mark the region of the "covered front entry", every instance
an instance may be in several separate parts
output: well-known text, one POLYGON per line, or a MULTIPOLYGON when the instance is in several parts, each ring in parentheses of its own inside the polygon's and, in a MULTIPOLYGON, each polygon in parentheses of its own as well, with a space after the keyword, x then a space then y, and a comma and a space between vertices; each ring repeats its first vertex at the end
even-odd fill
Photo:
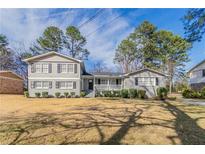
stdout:
POLYGON ((87 92, 95 90, 94 89, 94 77, 90 75, 86 75, 86 77, 84 74, 82 81, 82 90, 87 92))
POLYGON ((93 79, 88 79, 88 88, 89 90, 93 90, 93 79))

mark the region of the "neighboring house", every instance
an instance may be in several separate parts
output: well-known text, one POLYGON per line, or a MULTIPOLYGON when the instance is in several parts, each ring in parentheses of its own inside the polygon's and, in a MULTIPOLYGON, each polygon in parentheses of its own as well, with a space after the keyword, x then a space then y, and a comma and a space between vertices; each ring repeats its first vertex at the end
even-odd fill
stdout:
POLYGON ((188 73, 190 79, 189 83, 190 81, 190 85, 192 89, 199 90, 204 87, 205 87, 205 59, 202 61, 191 69, 190 69, 188 73))
POLYGON ((159 72, 149 69, 142 69, 128 74, 112 73, 102 72, 104 73, 87 73, 83 61, 79 60, 54 52, 50 52, 45 54, 40 55, 30 58, 23 60, 28 63, 28 88, 30 97, 35 97, 35 93, 47 91, 51 95, 55 95, 56 92, 59 92, 63 95, 64 92, 75 93, 75 95, 80 95, 80 92, 83 91, 89 93, 88 96, 93 97, 96 91, 111 90, 120 90, 124 88, 128 89, 130 88, 145 89, 149 98, 156 95, 156 89, 159 87, 165 87, 165 81, 167 76, 159 72))
POLYGON ((11 71, 0 71, 0 94, 23 94, 23 86, 24 88, 23 78, 18 75, 15 73, 11 71))

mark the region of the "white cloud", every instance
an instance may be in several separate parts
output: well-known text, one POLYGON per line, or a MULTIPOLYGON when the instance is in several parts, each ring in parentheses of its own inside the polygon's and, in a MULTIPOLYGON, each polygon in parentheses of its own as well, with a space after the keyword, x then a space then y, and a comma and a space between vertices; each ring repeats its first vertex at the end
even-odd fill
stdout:
MULTIPOLYGON (((46 27, 51 25, 58 26, 64 30, 70 24, 76 24, 76 17, 77 19, 77 25, 79 25, 88 19, 91 16, 82 15, 80 19, 78 14, 82 14, 81 9, 72 9, 65 13, 51 13, 51 11, 56 11, 51 9, 0 9, 0 32, 6 35, 11 43, 11 46, 15 44, 15 42, 23 42, 27 48, 28 46, 38 38, 46 27)), ((95 61, 101 60, 106 64, 110 66, 114 66, 113 61, 116 45, 125 37, 133 30, 125 18, 119 18, 112 23, 111 24, 106 24, 120 14, 115 12, 111 9, 105 9, 103 13, 97 18, 80 29, 84 35, 88 35, 90 33, 94 31, 103 24, 107 25, 100 29, 91 35, 87 39, 87 44, 86 46, 90 52, 90 60, 95 61)), ((85 13, 85 9, 83 12, 85 13)))

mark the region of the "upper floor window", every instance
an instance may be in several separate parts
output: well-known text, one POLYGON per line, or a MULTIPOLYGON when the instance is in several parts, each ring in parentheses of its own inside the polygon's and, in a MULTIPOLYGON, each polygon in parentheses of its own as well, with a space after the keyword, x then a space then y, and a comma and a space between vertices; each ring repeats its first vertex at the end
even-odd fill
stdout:
POLYGON ((72 67, 75 65, 71 64, 68 64, 68 72, 74 72, 74 68, 72 67))
POLYGON ((61 73, 67 73, 66 64, 61 64, 61 73))
POLYGON ((41 73, 41 64, 36 64, 35 67, 36 73, 41 73))
POLYGON ((48 73, 48 64, 42 64, 42 73, 48 73))
MULTIPOLYGON (((74 66, 75 65, 77 64, 59 64, 57 66, 57 72, 60 73, 74 73, 74 66)), ((77 73, 77 71, 76 69, 75 73, 77 73)), ((76 68, 77 70, 77 66, 76 68)))
POLYGON ((203 69, 202 72, 202 77, 205 77, 205 69, 203 69))
POLYGON ((48 64, 44 63, 45 64, 32 64, 31 67, 31 73, 52 73, 52 64, 48 64))

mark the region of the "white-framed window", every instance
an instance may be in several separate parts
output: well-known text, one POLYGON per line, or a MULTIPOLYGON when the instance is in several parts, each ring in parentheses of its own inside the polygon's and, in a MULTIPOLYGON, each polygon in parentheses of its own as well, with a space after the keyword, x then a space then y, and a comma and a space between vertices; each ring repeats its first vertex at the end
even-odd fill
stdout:
POLYGON ((59 84, 59 88, 62 89, 73 89, 73 82, 71 81, 60 81, 59 84))
POLYGON ((67 73, 67 69, 66 64, 61 64, 61 73, 67 73))
POLYGON ((106 79, 101 79, 101 84, 108 84, 108 80, 106 79))
POLYGON ((34 81, 34 87, 32 88, 39 89, 47 89, 52 88, 52 82, 50 81, 34 81))
POLYGON ((48 89, 49 87, 49 82, 47 81, 43 81, 42 84, 42 88, 44 89, 48 89))
POLYGON ((37 89, 41 89, 42 87, 42 82, 40 81, 36 81, 35 84, 35 88, 37 89))
POLYGON ((69 64, 67 65, 68 69, 67 68, 68 72, 69 73, 73 73, 74 71, 74 65, 73 64, 69 64))
POLYGON ((36 69, 36 73, 41 73, 41 64, 37 64, 35 65, 36 69))
POLYGON ((48 68, 49 70, 48 66, 49 68, 48 64, 42 64, 42 73, 48 73, 48 68))
POLYGON ((137 78, 138 82, 137 80, 138 84, 138 85, 143 86, 155 86, 155 84, 156 78, 154 77, 139 77, 137 78))

